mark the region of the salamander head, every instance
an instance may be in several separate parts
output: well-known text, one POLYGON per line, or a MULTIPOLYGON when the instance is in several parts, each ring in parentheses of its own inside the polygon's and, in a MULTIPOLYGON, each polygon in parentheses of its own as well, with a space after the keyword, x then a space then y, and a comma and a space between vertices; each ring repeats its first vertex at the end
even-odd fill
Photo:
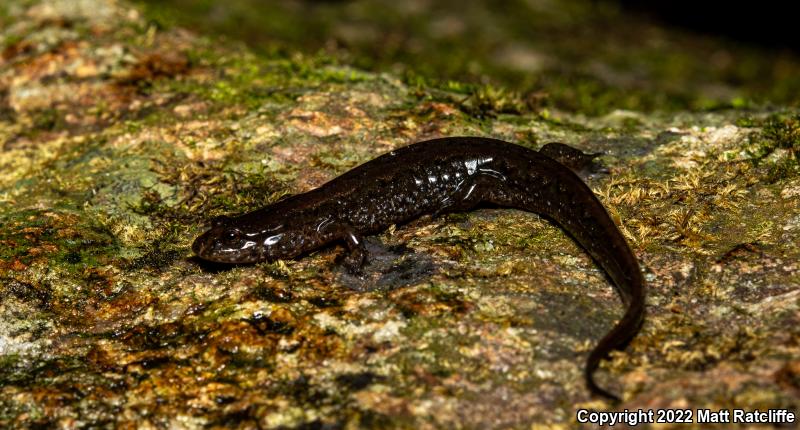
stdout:
POLYGON ((212 220, 210 229, 197 238, 192 245, 193 252, 199 257, 205 260, 221 263, 234 263, 241 264, 292 257, 289 252, 292 248, 287 245, 288 237, 286 229, 281 224, 266 228, 262 228, 255 232, 243 229, 229 218, 225 217, 220 217, 212 220))

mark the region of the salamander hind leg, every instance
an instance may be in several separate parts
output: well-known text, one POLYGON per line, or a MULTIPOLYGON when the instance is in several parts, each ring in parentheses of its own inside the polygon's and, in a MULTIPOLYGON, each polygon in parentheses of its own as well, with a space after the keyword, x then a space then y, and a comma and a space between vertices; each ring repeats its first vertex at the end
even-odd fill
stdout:
POLYGON ((578 149, 558 142, 552 142, 544 145, 538 152, 555 160, 565 166, 584 179, 593 174, 609 174, 609 169, 597 162, 596 158, 604 154, 600 153, 585 153, 578 149))
POLYGON ((485 196, 484 189, 497 186, 491 183, 497 179, 486 175, 476 175, 465 180, 449 195, 442 200, 439 207, 431 214, 431 218, 436 218, 445 213, 465 211, 473 208, 483 201, 485 196))

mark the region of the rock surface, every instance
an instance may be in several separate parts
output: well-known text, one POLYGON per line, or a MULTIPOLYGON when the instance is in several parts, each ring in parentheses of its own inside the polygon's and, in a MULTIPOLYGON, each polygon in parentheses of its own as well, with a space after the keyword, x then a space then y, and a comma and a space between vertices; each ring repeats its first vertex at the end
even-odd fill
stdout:
POLYGON ((0 8, 0 427, 289 428, 509 428, 573 428, 576 408, 611 408, 611 404, 589 397, 581 374, 585 355, 623 312, 601 271, 562 231, 531 213, 489 209, 412 222, 369 239, 373 260, 362 279, 345 274, 335 262, 341 248, 325 249, 299 260, 229 268, 211 267, 194 259, 188 246, 210 217, 255 209, 288 193, 304 192, 388 150, 429 137, 470 134, 496 137, 532 147, 558 140, 602 155, 610 172, 590 179, 590 184, 619 224, 642 263, 649 289, 647 320, 640 335, 601 370, 599 379, 625 395, 621 408, 799 409, 800 401, 800 116, 795 103, 708 110, 654 111, 612 110, 596 117, 556 107, 507 109, 503 98, 486 92, 466 104, 457 89, 413 83, 394 74, 368 72, 317 55, 260 55, 230 43, 212 41, 176 27, 164 28, 130 3, 111 0, 17 1, 0 8))

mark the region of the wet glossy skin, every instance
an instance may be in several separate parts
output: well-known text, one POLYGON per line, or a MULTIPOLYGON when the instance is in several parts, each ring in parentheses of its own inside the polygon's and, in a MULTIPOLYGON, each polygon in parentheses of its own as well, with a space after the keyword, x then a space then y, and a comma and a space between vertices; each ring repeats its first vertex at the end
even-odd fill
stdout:
POLYGON ((443 213, 469 210, 480 204, 490 204, 530 211, 547 216, 569 233, 593 258, 611 279, 627 309, 623 317, 589 354, 585 369, 586 386, 594 393, 613 399, 618 397, 596 385, 592 375, 600 363, 613 349, 622 349, 635 335, 643 320, 645 289, 638 263, 618 229, 594 194, 570 168, 578 170, 591 160, 591 156, 560 144, 548 144, 539 152, 495 139, 471 137, 451 137, 421 142, 395 150, 357 167, 312 191, 286 198, 264 208, 237 217, 214 220, 211 229, 196 239, 192 248, 201 259, 223 263, 247 263, 292 258, 335 242, 343 242, 349 251, 343 263, 352 271, 359 271, 367 257, 362 237, 383 230, 393 224, 401 224, 425 214, 439 215, 443 213))

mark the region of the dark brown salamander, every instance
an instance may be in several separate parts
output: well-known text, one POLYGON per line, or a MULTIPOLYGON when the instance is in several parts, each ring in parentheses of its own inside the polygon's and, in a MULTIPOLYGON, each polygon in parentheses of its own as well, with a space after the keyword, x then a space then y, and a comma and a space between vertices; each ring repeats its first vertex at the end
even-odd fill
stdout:
POLYGON ((225 217, 214 220, 210 229, 195 240, 192 249, 201 259, 224 263, 248 263, 292 258, 335 242, 343 242, 349 251, 343 262, 350 271, 358 271, 366 261, 367 255, 362 236, 382 231, 391 225, 403 223, 425 214, 436 216, 443 213, 469 210, 483 203, 531 211, 548 217, 567 231, 592 257, 611 279, 627 309, 623 317, 590 353, 585 368, 586 383, 592 393, 618 400, 616 396, 595 384, 593 373, 612 350, 621 349, 635 336, 643 320, 645 289, 638 262, 618 229, 594 194, 570 168, 578 169, 593 158, 561 144, 548 144, 539 152, 495 139, 474 137, 451 137, 421 142, 395 150, 357 167, 314 190, 280 200, 261 209, 232 218, 225 217))

